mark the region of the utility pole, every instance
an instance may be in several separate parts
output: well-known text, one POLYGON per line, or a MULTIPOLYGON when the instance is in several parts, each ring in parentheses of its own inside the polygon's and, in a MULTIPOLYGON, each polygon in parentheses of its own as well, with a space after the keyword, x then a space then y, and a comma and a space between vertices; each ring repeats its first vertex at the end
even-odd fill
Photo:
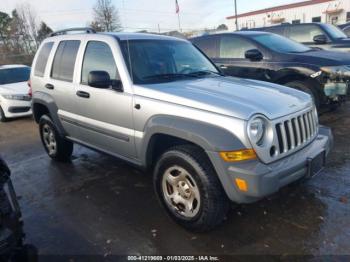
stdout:
POLYGON ((235 19, 236 31, 238 31, 238 25, 237 10, 237 2, 236 1, 238 0, 234 0, 235 12, 235 19))

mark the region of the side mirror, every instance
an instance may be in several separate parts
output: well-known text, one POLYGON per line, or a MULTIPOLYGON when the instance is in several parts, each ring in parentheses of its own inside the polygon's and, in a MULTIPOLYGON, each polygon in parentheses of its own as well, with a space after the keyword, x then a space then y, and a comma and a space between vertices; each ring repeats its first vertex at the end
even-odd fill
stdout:
POLYGON ((322 34, 318 35, 317 35, 313 37, 313 41, 317 44, 326 44, 328 40, 326 36, 322 34))
POLYGON ((263 54, 257 49, 250 49, 245 52, 245 58, 250 60, 253 61, 259 61, 263 59, 263 54))
POLYGON ((109 74, 105 71, 91 71, 88 76, 88 85, 92 87, 99 88, 107 88, 111 87, 112 82, 111 81, 109 74))
POLYGON ((122 81, 120 80, 111 80, 111 85, 112 89, 118 92, 123 92, 123 88, 122 81))

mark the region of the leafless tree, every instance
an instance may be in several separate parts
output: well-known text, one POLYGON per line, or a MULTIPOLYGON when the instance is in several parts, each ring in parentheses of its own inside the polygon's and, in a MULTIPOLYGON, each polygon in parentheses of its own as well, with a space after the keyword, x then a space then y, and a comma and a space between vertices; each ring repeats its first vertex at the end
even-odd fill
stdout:
POLYGON ((121 28, 121 23, 119 17, 118 11, 114 5, 112 4, 111 0, 97 0, 97 1, 93 9, 94 15, 94 21, 90 24, 96 26, 103 31, 107 31, 111 32, 116 31, 121 31, 122 27, 121 28))

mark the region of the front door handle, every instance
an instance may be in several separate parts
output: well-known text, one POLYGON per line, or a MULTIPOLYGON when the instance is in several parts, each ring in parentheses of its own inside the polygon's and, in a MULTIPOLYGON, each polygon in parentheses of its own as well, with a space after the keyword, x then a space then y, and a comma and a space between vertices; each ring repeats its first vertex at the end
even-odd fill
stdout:
POLYGON ((83 91, 78 91, 77 90, 76 95, 83 98, 89 98, 90 96, 91 95, 87 92, 83 91))
POLYGON ((44 86, 48 89, 53 90, 54 89, 54 85, 48 83, 44 86))
POLYGON ((227 69, 227 66, 223 65, 218 66, 221 68, 219 69, 227 69))

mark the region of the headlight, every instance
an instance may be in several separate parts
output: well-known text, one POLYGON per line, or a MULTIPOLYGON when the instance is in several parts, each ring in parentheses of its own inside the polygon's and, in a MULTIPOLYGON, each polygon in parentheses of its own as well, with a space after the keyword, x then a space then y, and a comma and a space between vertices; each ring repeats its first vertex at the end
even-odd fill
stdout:
POLYGON ((350 77, 350 67, 345 65, 343 66, 329 66, 323 67, 322 66, 321 71, 329 75, 330 78, 339 78, 350 77))
POLYGON ((5 99, 12 100, 19 100, 30 101, 31 99, 29 95, 2 95, 5 99))
POLYGON ((266 127, 265 119, 259 116, 250 120, 248 124, 248 135, 250 140, 253 144, 260 145, 263 143, 266 127))

